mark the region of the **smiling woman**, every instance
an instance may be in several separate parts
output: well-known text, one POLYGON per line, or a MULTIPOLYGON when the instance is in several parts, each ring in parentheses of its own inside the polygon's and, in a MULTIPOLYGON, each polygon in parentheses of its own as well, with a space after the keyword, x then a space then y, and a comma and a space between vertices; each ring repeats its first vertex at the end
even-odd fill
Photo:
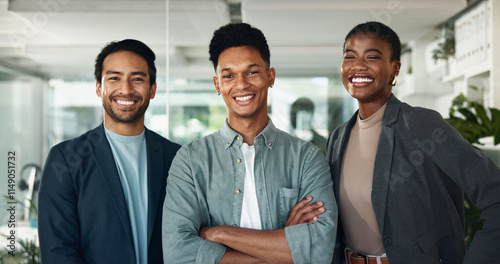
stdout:
POLYGON ((341 68, 341 75, 343 84, 351 96, 358 100, 360 109, 360 117, 363 119, 368 118, 387 102, 392 92, 392 84, 397 78, 401 64, 399 59, 400 55, 394 55, 400 53, 400 43, 393 41, 387 41, 387 37, 381 37, 369 36, 370 32, 360 32, 358 33, 349 34, 344 45, 344 55, 341 68))
POLYGON ((400 58, 401 46, 398 35, 387 26, 378 22, 367 22, 356 26, 346 35, 342 68, 342 81, 349 94, 358 101, 359 110, 345 123, 337 128, 330 136, 327 146, 327 158, 330 164, 337 200, 339 204, 339 218, 342 228, 338 232, 337 240, 342 242, 336 249, 337 263, 349 262, 359 258, 385 263, 482 263, 494 262, 499 256, 497 238, 500 234, 500 208, 495 205, 500 203, 500 198, 496 192, 500 190, 500 168, 491 160, 475 150, 468 142, 435 111, 409 105, 398 100, 392 93, 392 87, 397 84, 397 77, 401 65, 400 58), (463 224, 465 220, 463 191, 469 196, 482 213, 483 232, 477 233, 466 255, 463 224), (476 241, 486 246, 473 246, 476 241))

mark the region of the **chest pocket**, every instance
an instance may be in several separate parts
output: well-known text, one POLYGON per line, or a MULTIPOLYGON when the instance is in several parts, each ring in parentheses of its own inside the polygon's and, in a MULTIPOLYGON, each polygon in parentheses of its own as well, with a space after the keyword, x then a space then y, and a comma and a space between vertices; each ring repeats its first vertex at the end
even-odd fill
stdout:
POLYGON ((280 227, 278 228, 283 228, 287 220, 294 205, 297 204, 299 197, 299 188, 289 188, 281 187, 279 190, 279 219, 280 227))

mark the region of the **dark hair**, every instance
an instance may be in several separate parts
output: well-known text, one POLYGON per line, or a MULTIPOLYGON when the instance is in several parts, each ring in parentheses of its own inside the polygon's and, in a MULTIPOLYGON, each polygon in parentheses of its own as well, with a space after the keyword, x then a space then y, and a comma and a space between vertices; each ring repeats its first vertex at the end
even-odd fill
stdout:
POLYGON ((106 57, 111 54, 115 52, 122 51, 129 51, 134 53, 144 58, 148 65, 148 69, 150 77, 150 85, 153 85, 156 81, 155 54, 147 45, 140 41, 133 39, 126 39, 119 41, 114 41, 107 44, 101 51, 95 60, 95 69, 94 74, 97 82, 101 83, 103 63, 106 57))
POLYGON ((354 35, 362 33, 373 37, 377 37, 389 43, 392 49, 392 54, 391 59, 398 61, 400 61, 401 53, 401 43, 399 38, 397 34, 390 28, 384 24, 379 22, 371 21, 365 23, 359 24, 352 29, 347 35, 344 42, 344 52, 345 50, 345 42, 354 35))
POLYGON ((270 64, 270 53, 268 44, 264 35, 260 30, 245 23, 231 23, 223 26, 216 30, 213 34, 213 36, 209 46, 209 53, 210 57, 209 59, 213 64, 215 70, 217 68, 219 55, 225 50, 232 47, 248 46, 252 46, 258 49, 262 58, 266 63, 270 64))

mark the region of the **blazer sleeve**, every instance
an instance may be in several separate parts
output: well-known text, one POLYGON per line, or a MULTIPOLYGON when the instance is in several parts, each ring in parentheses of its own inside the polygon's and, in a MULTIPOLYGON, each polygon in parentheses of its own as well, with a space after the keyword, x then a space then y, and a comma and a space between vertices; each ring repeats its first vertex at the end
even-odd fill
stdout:
POLYGON ((422 114, 419 120, 419 127, 426 129, 425 133, 417 133, 420 135, 416 139, 420 145, 421 149, 432 157, 435 162, 447 176, 451 178, 457 185, 461 187, 479 210, 483 226, 482 230, 477 232, 466 254, 464 263, 493 263, 500 259, 500 211, 500 170, 499 166, 481 152, 477 150, 466 140, 436 112, 431 112, 431 114, 424 118, 422 114))
POLYGON ((80 226, 77 213, 77 195, 66 159, 59 147, 55 146, 50 151, 43 171, 39 190, 38 213, 38 228, 42 263, 61 264, 85 263, 84 262, 79 252, 80 247, 79 226, 80 226))
POLYGON ((205 240, 197 235, 204 218, 198 201, 204 197, 198 197, 192 171, 190 167, 190 158, 189 151, 186 147, 182 147, 177 153, 172 163, 167 180, 167 185, 163 211, 162 239, 164 263, 218 263, 223 256, 226 250, 225 246, 205 240))

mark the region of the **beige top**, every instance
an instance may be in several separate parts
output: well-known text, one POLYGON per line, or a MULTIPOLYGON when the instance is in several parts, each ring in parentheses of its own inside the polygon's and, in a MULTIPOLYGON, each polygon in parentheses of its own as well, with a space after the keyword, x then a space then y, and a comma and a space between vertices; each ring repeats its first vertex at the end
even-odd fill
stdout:
POLYGON ((344 239, 347 246, 353 250, 372 255, 381 255, 385 252, 373 208, 371 198, 374 166, 382 120, 386 105, 385 103, 377 112, 365 120, 361 120, 358 114, 357 121, 352 129, 342 164, 339 188, 339 215, 342 222, 345 235, 344 239))

